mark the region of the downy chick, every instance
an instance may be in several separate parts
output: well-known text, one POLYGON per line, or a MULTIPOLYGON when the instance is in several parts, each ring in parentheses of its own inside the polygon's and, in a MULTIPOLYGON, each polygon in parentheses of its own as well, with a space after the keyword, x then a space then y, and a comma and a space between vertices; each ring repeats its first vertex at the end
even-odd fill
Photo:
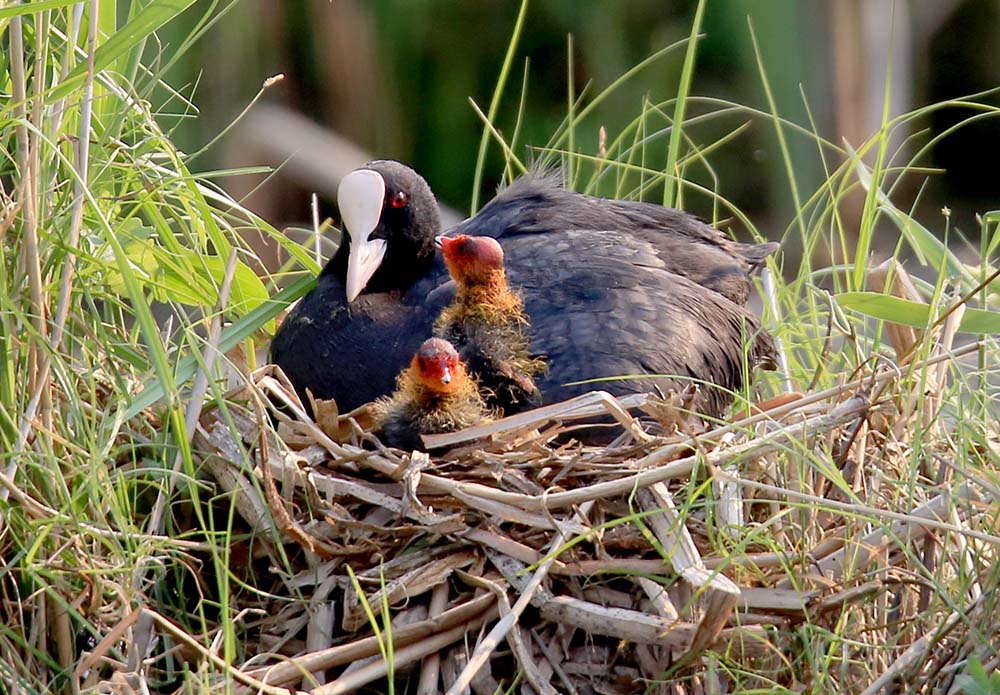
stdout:
POLYGON ((450 432, 486 422, 493 419, 481 395, 474 379, 470 377, 455 348, 446 340, 432 338, 425 341, 413 357, 410 366, 399 375, 396 390, 391 396, 377 401, 375 411, 382 421, 383 441, 390 446, 409 450, 425 448, 420 436, 424 434, 436 434, 450 432))
POLYGON ((434 334, 453 343, 462 359, 478 381, 487 404, 509 414, 540 405, 542 397, 533 377, 545 371, 545 360, 532 356, 529 349, 529 324, 521 295, 509 287, 504 266, 504 254, 499 242, 490 237, 460 236, 438 238, 446 266, 456 285, 455 299, 441 314, 435 325, 434 334))

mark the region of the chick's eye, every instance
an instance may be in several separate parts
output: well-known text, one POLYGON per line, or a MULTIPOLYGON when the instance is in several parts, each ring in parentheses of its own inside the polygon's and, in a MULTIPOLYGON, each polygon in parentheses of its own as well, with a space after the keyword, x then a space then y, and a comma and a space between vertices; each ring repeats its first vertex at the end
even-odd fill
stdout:
POLYGON ((390 205, 394 208, 398 209, 404 207, 408 202, 408 194, 402 191, 398 191, 400 192, 395 193, 390 200, 390 205))

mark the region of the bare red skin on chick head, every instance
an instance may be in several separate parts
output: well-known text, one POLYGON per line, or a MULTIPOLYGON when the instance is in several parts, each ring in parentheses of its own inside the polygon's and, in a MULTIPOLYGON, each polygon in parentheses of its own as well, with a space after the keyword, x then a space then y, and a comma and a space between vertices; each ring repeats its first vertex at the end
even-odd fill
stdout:
POLYGON ((491 237, 478 237, 461 234, 454 237, 440 237, 442 254, 451 277, 459 284, 487 284, 495 280, 498 273, 504 270, 504 256, 501 244, 491 237))
POLYGON ((440 394, 446 394, 454 392, 465 378, 464 369, 456 350, 448 341, 438 338, 432 338, 424 342, 412 359, 411 368, 417 379, 428 391, 440 394))

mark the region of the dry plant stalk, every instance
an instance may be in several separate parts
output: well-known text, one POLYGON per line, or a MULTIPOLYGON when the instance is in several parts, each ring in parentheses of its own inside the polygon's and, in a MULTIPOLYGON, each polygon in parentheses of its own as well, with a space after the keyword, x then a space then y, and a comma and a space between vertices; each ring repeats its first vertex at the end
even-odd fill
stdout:
MULTIPOLYGON (((888 295, 916 302, 924 301, 905 268, 893 257, 868 271, 868 282, 872 291, 885 294, 887 281, 890 282, 888 295)), ((900 366, 905 365, 913 356, 913 348, 923 337, 923 331, 903 324, 885 322, 886 329, 897 356, 900 366)))

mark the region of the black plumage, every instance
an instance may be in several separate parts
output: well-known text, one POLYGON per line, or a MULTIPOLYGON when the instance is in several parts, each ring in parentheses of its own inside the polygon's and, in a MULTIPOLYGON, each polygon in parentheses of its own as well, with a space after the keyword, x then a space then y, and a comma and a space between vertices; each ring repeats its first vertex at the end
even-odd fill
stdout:
POLYGON ((393 392, 397 376, 431 333, 433 321, 452 298, 448 291, 431 294, 448 275, 440 258, 436 257, 434 237, 441 224, 437 203, 425 181, 409 168, 392 161, 376 163, 387 188, 377 230, 370 236, 389 240, 384 259, 363 292, 349 303, 346 296, 346 279, 352 238, 345 232, 340 246, 317 278, 317 284, 285 317, 270 346, 271 361, 280 366, 302 396, 308 388, 316 398, 336 400, 341 411, 350 410, 393 392), (393 206, 399 192, 406 192, 407 204, 398 208, 393 206))
MULTIPOLYGON (((750 291, 749 275, 778 246, 774 244, 740 244, 687 213, 652 204, 602 199, 569 192, 548 176, 524 176, 502 191, 475 216, 446 233, 496 237, 503 247, 508 281, 522 293, 530 322, 531 352, 547 361, 548 371, 535 379, 545 402, 554 402, 597 387, 617 394, 686 387, 692 379, 701 386, 692 406, 710 416, 722 415, 754 366, 773 366, 772 339, 743 307, 750 291), (573 382, 625 376, 639 377, 569 385, 573 382)), ((353 240, 348 237, 319 277, 318 286, 289 314, 272 343, 272 356, 301 391, 308 388, 318 397, 335 398, 343 410, 390 393, 396 376, 427 336, 454 292, 442 260, 433 254, 433 240, 439 225, 436 202, 422 177, 397 162, 375 161, 352 175, 385 185, 371 196, 381 207, 356 237, 384 241, 384 259, 353 303, 347 301, 347 262, 353 240), (401 191, 406 204, 396 208, 401 191)), ((341 208, 352 206, 342 183, 341 208)))

